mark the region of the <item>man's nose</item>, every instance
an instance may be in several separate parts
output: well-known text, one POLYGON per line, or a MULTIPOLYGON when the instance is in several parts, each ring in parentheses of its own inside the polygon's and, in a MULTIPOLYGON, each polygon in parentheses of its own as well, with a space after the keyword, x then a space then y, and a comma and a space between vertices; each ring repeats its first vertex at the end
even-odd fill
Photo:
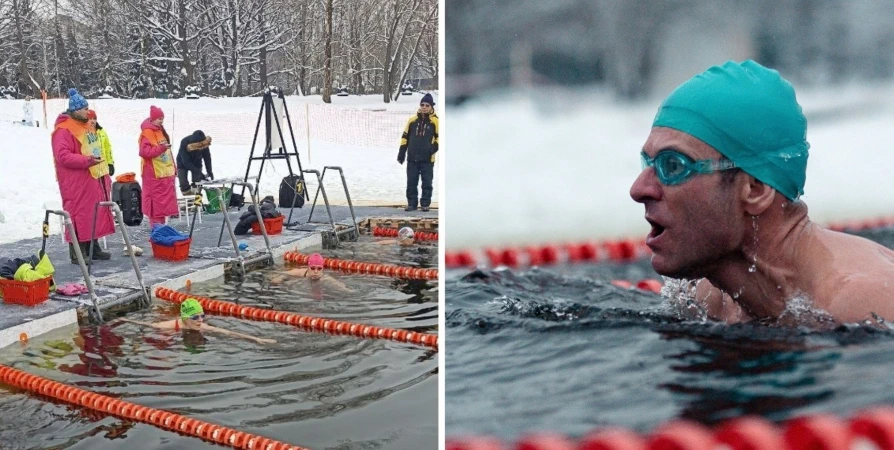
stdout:
POLYGON ((655 173, 654 168, 646 167, 641 172, 634 181, 630 189, 630 195, 633 200, 639 203, 643 203, 650 199, 657 200, 661 198, 662 193, 662 189, 655 173))

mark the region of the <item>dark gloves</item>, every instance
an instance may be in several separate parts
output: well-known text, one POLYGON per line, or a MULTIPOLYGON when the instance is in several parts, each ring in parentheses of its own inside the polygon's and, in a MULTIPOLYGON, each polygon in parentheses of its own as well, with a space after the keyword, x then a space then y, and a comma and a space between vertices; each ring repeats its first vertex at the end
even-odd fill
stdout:
POLYGON ((109 175, 112 176, 114 175, 115 171, 114 165, 112 164, 108 164, 109 171, 109 175))
POLYGON ((209 180, 213 180, 215 179, 213 173, 209 172, 207 175, 206 179, 209 180))
POLYGON ((400 163, 398 164, 403 164, 404 162, 404 158, 400 157, 398 157, 397 160, 400 163))

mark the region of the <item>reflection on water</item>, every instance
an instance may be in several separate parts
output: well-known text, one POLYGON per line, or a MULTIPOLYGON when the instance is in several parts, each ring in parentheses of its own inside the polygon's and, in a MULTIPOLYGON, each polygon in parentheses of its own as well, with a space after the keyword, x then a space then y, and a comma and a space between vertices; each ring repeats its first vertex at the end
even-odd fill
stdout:
MULTIPOLYGON (((61 329, 23 345, 14 345, 0 352, 0 362, 38 375, 150 407, 163 409, 271 438, 316 449, 337 448, 437 448, 437 353, 409 344, 306 332, 280 324, 208 315, 207 324, 260 338, 276 339, 276 344, 262 345, 251 341, 209 332, 163 330, 115 321, 102 326, 61 329)), ((438 308, 437 283, 358 275, 329 271, 330 275, 350 288, 350 295, 291 276, 282 277, 289 267, 278 266, 252 272, 241 282, 216 280, 191 287, 196 294, 254 306, 386 327, 436 333, 438 308)), ((0 443, 2 448, 219 448, 210 444, 143 424, 125 423, 117 418, 94 414, 8 388, 0 391, 0 443)), ((363 254, 364 260, 418 266, 437 263, 436 247, 403 251, 367 243, 349 243, 337 252, 363 254)), ((157 301, 151 310, 127 314, 129 319, 152 323, 177 318, 177 306, 157 301)))

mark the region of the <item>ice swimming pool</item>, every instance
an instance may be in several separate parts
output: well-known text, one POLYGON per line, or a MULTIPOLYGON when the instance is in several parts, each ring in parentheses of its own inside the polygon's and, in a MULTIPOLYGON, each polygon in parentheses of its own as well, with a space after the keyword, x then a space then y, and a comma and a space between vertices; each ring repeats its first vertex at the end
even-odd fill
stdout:
MULTIPOLYGON (((492 435, 511 442, 527 432, 548 431, 579 437, 596 428, 612 424, 646 433, 669 420, 681 418, 712 424, 740 415, 757 414, 777 422, 803 414, 826 411, 845 417, 868 406, 894 402, 889 379, 894 366, 889 355, 894 351, 894 332, 887 326, 853 324, 827 327, 773 327, 754 324, 729 325, 696 319, 686 307, 676 306, 654 293, 617 287, 610 280, 638 280, 658 277, 645 260, 629 264, 610 263, 509 270, 449 270, 446 275, 446 355, 446 435, 492 435)), ((889 247, 894 246, 894 229, 886 228, 858 233, 889 247)))
MULTIPOLYGON (((260 344, 247 340, 209 333, 163 331, 128 323, 108 321, 108 325, 65 328, 0 351, 0 362, 28 372, 102 394, 313 449, 388 448, 406 449, 433 448, 437 445, 438 427, 437 353, 432 350, 404 343, 307 332, 287 325, 208 315, 206 323, 257 337, 277 340, 276 344, 260 344)), ((293 267, 281 265, 249 272, 243 281, 220 279, 192 285, 191 293, 246 305, 418 332, 437 333, 438 302, 437 283, 329 271, 329 275, 349 288, 347 292, 287 274, 293 267)), ((3 448, 221 448, 198 439, 79 409, 7 387, 0 391, 0 440, 3 448)), ((375 244, 373 239, 365 236, 358 242, 344 243, 342 249, 322 251, 325 256, 419 267, 437 266, 436 246, 401 247, 375 244)), ((126 318, 154 323, 176 317, 177 306, 157 301, 151 310, 129 313, 126 318)))

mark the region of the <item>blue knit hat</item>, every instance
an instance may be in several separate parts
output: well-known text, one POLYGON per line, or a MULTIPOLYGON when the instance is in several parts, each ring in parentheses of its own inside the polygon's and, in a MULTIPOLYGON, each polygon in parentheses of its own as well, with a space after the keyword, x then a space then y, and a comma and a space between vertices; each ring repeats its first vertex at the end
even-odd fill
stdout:
POLYGON ((429 93, 425 93, 420 102, 420 104, 425 103, 430 104, 428 105, 434 106, 435 104, 433 98, 433 96, 429 93))
POLYGON ((806 119, 796 99, 794 88, 774 70, 765 67, 751 60, 740 63, 729 61, 721 66, 714 66, 684 83, 671 93, 660 107, 653 123, 653 127, 667 127, 689 134, 714 148, 744 171, 758 180, 771 186, 790 200, 796 200, 803 194, 809 145, 806 139, 806 119))
POLYGON ((70 96, 68 111, 74 111, 88 107, 88 102, 83 96, 79 94, 75 88, 70 88, 68 92, 69 98, 70 96))

